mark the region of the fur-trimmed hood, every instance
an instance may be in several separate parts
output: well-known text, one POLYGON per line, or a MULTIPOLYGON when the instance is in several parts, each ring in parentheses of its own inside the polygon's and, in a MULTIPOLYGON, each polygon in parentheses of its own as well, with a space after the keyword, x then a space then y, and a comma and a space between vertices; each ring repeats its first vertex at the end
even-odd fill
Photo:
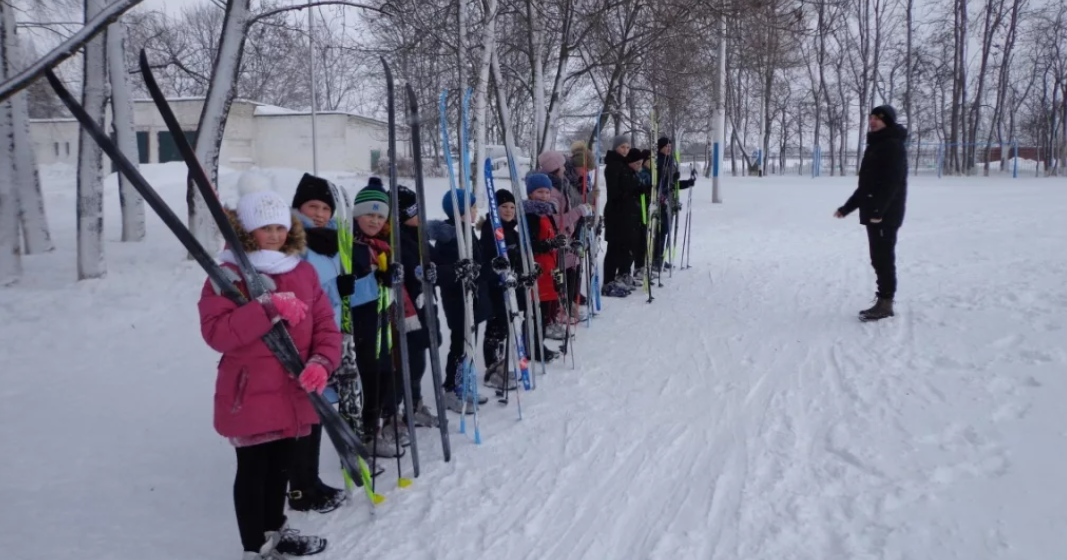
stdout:
POLYGON ((523 200, 523 211, 527 214, 533 214, 539 216, 553 216, 558 213, 557 206, 554 202, 537 201, 531 199, 523 200))
MULTIPOLYGON (((307 239, 304 227, 300 219, 294 215, 291 219, 291 223, 286 242, 279 251, 288 255, 301 256, 307 248, 307 239)), ((243 249, 246 254, 259 250, 251 233, 245 230, 241 224, 234 209, 226 208, 224 210, 241 243, 243 249)))

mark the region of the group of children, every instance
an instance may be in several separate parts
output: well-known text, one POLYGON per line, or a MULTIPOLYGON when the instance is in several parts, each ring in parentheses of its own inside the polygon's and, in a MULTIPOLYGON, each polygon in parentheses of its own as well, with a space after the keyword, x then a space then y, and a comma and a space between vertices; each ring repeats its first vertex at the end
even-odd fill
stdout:
MULTIPOLYGON (((228 299, 210 280, 204 284, 199 305, 203 338, 220 354, 215 399, 215 428, 236 447, 235 507, 245 560, 269 560, 320 553, 327 545, 325 538, 303 535, 286 525, 285 504, 295 511, 329 512, 340 506, 347 494, 322 482, 318 473, 322 429, 305 393, 327 391, 342 403, 361 390, 362 412, 349 420, 376 457, 400 457, 411 441, 404 415, 411 414, 415 426, 439 427, 438 415, 425 406, 421 386, 431 348, 427 317, 441 307, 451 334, 442 385, 448 411, 471 413, 475 393, 463 390, 462 363, 465 359, 465 284, 472 283, 474 329, 485 323, 482 349, 485 366, 484 384, 499 389, 514 389, 515 381, 508 370, 509 315, 505 303, 506 287, 494 270, 497 237, 487 216, 478 217, 478 195, 462 190, 446 193, 441 203, 446 219, 420 224, 416 193, 403 186, 396 186, 401 263, 394 266, 390 241, 390 194, 374 176, 351 203, 351 233, 338 230, 336 188, 324 179, 305 173, 290 204, 250 171, 241 177, 242 196, 229 217, 250 260, 270 292, 241 306, 228 299), (390 335, 391 297, 397 284, 402 297, 413 408, 401 411, 402 369, 390 335), (307 365, 294 381, 261 339, 277 323, 283 321, 307 365), (457 225, 480 231, 469 256, 480 273, 461 270, 457 225), (431 270, 423 270, 418 235, 422 227, 431 241, 431 270), (436 299, 423 294, 423 277, 441 291, 436 299)), ((527 358, 551 362, 567 349, 568 325, 584 319, 583 272, 598 225, 595 216, 597 190, 591 180, 596 159, 583 142, 574 144, 570 157, 561 152, 542 152, 536 169, 525 177, 523 201, 507 188, 494 192, 508 258, 521 287, 537 285, 543 338, 536 338, 527 358), (520 239, 520 210, 528 230, 533 262, 526 266, 520 239), (545 339, 562 340, 560 349, 550 350, 545 339)), ((641 206, 651 194, 650 153, 631 149, 626 137, 617 137, 605 158, 607 198, 603 221, 608 248, 604 260, 604 295, 620 297, 634 288, 645 264, 643 210, 671 212, 667 198, 641 206)), ((220 255, 226 274, 243 293, 249 294, 229 249, 220 255)), ((674 169, 669 139, 660 139, 658 163, 661 174, 674 169)), ((653 254, 653 265, 663 257, 661 241, 653 254)), ((518 297, 519 313, 526 313, 526 298, 518 297)))
POLYGON ((671 233, 672 220, 681 210, 681 205, 677 195, 679 191, 691 188, 695 183, 695 169, 688 180, 680 180, 680 172, 677 168, 670 139, 666 137, 658 138, 654 162, 652 151, 632 148, 628 136, 616 136, 612 142, 612 148, 605 156, 605 175, 607 200, 604 211, 604 235, 607 245, 604 261, 604 281, 603 294, 610 297, 625 297, 647 280, 658 279, 661 270, 673 266, 663 258, 671 233), (657 216, 655 238, 649 242, 648 224, 654 212, 657 216), (653 253, 651 263, 647 263, 650 244, 653 253), (652 165, 656 166, 655 181, 652 172, 652 165))

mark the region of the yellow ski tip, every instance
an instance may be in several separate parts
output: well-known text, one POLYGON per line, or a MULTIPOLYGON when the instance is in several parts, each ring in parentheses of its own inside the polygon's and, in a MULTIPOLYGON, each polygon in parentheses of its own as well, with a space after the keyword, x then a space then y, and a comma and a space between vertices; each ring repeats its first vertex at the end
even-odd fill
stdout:
POLYGON ((398 481, 398 486, 402 488, 406 488, 410 486, 414 482, 410 479, 406 478, 399 478, 398 481))
POLYGON ((385 497, 379 494, 374 493, 376 494, 371 494, 370 498, 373 504, 375 505, 379 505, 385 501, 385 497))

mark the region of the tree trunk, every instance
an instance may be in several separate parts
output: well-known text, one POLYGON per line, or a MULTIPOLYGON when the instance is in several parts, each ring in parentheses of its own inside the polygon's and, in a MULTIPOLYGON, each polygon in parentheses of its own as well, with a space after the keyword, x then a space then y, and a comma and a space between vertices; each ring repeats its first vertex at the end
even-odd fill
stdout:
MULTIPOLYGON (((139 163, 138 150, 134 125, 134 111, 125 57, 126 33, 125 25, 120 21, 111 25, 107 31, 107 53, 110 85, 111 89, 112 125, 117 147, 136 167, 139 163)), ((142 241, 145 236, 145 204, 142 197, 122 173, 118 173, 122 227, 121 239, 125 242, 142 241)))
MULTIPOLYGON (((24 90, 12 95, 10 122, 14 146, 13 157, 13 178, 22 237, 26 254, 44 253, 55 249, 51 239, 45 212, 33 141, 30 133, 28 92, 24 90)), ((19 61, 21 67, 27 61, 20 46, 16 32, 14 13, 7 13, 3 19, 4 33, 3 38, 5 42, 4 49, 9 61, 19 61)))
MULTIPOLYGON (((11 100, 0 101, 0 286, 7 286, 17 282, 22 273, 19 235, 18 202, 14 179, 13 136, 11 122, 11 100)), ((5 80, 12 74, 9 63, 9 51, 6 45, 10 43, 7 39, 8 28, 14 27, 7 22, 14 19, 14 13, 11 5, 5 2, 0 2, 0 34, 4 35, 0 39, 0 81, 5 80)))
MULTIPOLYGON (((221 38, 205 102, 198 125, 198 134, 195 150, 197 157, 207 172, 212 185, 217 184, 220 153, 224 135, 224 128, 232 102, 236 95, 237 84, 250 12, 250 0, 229 0, 223 22, 221 38)), ((221 244, 218 229, 194 183, 189 180, 187 194, 189 228, 193 234, 210 253, 216 252, 221 244)))
POLYGON ((529 29, 529 38, 531 66, 533 73, 532 81, 533 85, 534 114, 533 157, 534 161, 544 148, 544 137, 546 109, 545 105, 544 82, 544 73, 542 56, 543 36, 540 27, 540 21, 537 15, 537 11, 534 6, 534 0, 527 0, 526 4, 529 29))
POLYGON ((478 82, 476 86, 475 97, 475 118, 477 122, 476 137, 477 149, 477 156, 474 167, 472 186, 475 192, 480 192, 480 187, 484 187, 483 167, 486 156, 486 140, 488 92, 490 69, 493 53, 496 47, 495 27, 497 0, 488 0, 486 7, 486 20, 483 38, 482 58, 478 82))
MULTIPOLYGON (((102 179, 103 151, 83 129, 79 136, 77 175, 77 220, 78 280, 103 277, 106 273, 103 239, 103 184, 102 179)), ((86 44, 83 68, 83 83, 82 104, 90 118, 103 128, 107 95, 106 86, 106 31, 86 44)), ((85 0, 85 15, 87 21, 103 8, 103 0, 85 0)))

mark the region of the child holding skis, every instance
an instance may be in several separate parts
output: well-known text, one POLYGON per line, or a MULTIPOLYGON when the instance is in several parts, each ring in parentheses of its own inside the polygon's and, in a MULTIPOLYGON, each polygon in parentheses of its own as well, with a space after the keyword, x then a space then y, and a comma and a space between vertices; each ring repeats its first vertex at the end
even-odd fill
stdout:
POLYGON ((304 230, 280 195, 266 189, 243 195, 229 220, 243 243, 241 248, 230 247, 220 255, 224 269, 241 292, 248 293, 232 250, 243 250, 271 291, 252 301, 240 305, 222 295, 219 287, 208 279, 202 290, 199 306, 202 336, 211 348, 223 354, 218 367, 214 412, 215 429, 236 447, 237 469, 234 485, 234 501, 245 560, 281 559, 280 554, 309 555, 325 549, 327 540, 286 530, 285 504, 288 466, 294 453, 297 438, 307 438, 319 420, 305 392, 323 392, 329 374, 340 361, 341 339, 330 304, 320 285, 313 267, 299 258, 305 242, 304 230), (293 379, 261 339, 278 322, 283 322, 307 364, 297 379, 293 379))
MULTIPOLYGON (((341 329, 343 300, 347 299, 349 305, 359 305, 377 299, 376 284, 371 276, 364 279, 360 296, 356 296, 356 283, 354 275, 342 273, 337 222, 335 218, 336 204, 333 193, 337 188, 324 179, 305 173, 298 184, 291 206, 306 231, 307 246, 302 258, 313 266, 333 311, 336 325, 341 329)), ((314 425, 310 437, 298 439, 290 476, 289 508, 298 511, 314 511, 326 513, 337 509, 345 499, 345 491, 327 486, 319 477, 319 460, 322 430, 320 425, 314 425)), ((343 345, 342 362, 352 363, 355 359, 350 339, 347 345, 343 345), (345 346, 352 356, 344 356, 345 346)), ((355 383, 355 371, 349 378, 342 383, 355 383)), ((333 378, 334 383, 344 368, 339 367, 333 378)))
MULTIPOLYGON (((378 457, 391 457, 404 456, 402 448, 410 443, 406 425, 398 420, 399 393, 393 389, 403 384, 393 363, 390 324, 391 305, 383 305, 391 297, 393 284, 402 273, 390 265, 389 233, 387 227, 390 201, 378 178, 372 177, 368 185, 356 195, 352 213, 355 221, 352 263, 353 274, 358 280, 371 275, 377 283, 378 299, 353 307, 352 316, 357 362, 365 393, 363 412, 364 439, 374 455, 378 457)), ((401 293, 405 300, 405 322, 408 332, 414 332, 420 328, 414 307, 405 288, 401 293)))
MULTIPOLYGON (((488 288, 487 279, 491 271, 479 270, 461 271, 457 269, 460 259, 459 241, 456 232, 457 218, 462 229, 470 219, 467 214, 468 200, 472 216, 477 212, 476 196, 463 189, 455 191, 459 208, 454 208, 452 191, 446 192, 442 199, 442 207, 447 217, 446 221, 432 220, 426 225, 428 238, 434 242, 432 260, 436 267, 442 305, 450 332, 450 342, 443 382, 446 408, 454 412, 463 412, 463 404, 462 365, 467 353, 464 328, 466 297, 473 298, 474 328, 489 317, 488 288), (462 273, 477 276, 472 280, 477 283, 474 293, 466 293, 463 283, 457 274, 462 273)), ((474 239, 469 266, 480 265, 483 261, 480 243, 474 239)), ((473 389, 466 398, 466 413, 473 414, 473 389)), ((479 396, 478 405, 488 402, 488 397, 479 396)))
POLYGON ((607 243, 604 263, 602 295, 610 297, 627 297, 634 289, 626 279, 634 262, 634 252, 640 243, 637 239, 641 222, 641 186, 637 174, 637 169, 641 160, 640 151, 631 149, 627 136, 617 136, 613 142, 613 148, 605 154, 606 203, 604 210, 605 239, 607 243))
MULTIPOLYGON (((559 293, 564 283, 563 272, 557 268, 557 250, 569 244, 566 236, 557 234, 553 219, 557 212, 552 193, 553 188, 551 179, 543 173, 534 173, 526 177, 526 187, 528 199, 524 201, 524 207, 530 240, 533 250, 535 263, 539 265, 542 271, 537 282, 541 305, 542 328, 545 332, 545 338, 556 338, 549 335, 549 328, 554 326, 561 331, 556 334, 561 341, 565 336, 558 324, 548 322, 548 318, 553 316, 559 305, 559 293)), ((559 356, 557 352, 550 352, 543 344, 543 341, 537 341, 534 349, 543 349, 546 363, 559 356)), ((540 361, 541 355, 534 358, 540 361)))
POLYGON ((577 242, 577 234, 582 218, 592 215, 592 206, 582 203, 580 195, 565 177, 566 156, 557 150, 541 153, 538 159, 540 168, 539 172, 548 176, 552 184, 551 199, 556 204, 557 214, 553 217, 556 231, 567 238, 568 244, 563 250, 564 291, 562 292, 559 321, 584 319, 580 314, 580 308, 577 304, 580 280, 579 260, 576 251, 570 249, 572 244, 577 242))
MULTIPOLYGON (((490 217, 486 214, 479 225, 484 261, 481 268, 489 273, 489 298, 492 310, 483 341, 483 355, 486 366, 484 380, 487 386, 498 389, 515 390, 515 381, 508 373, 507 363, 508 359, 507 347, 510 317, 505 303, 506 287, 501 281, 498 274, 493 272, 492 261, 498 254, 495 235, 490 217)), ((508 189, 498 189, 495 193, 509 264, 517 280, 523 270, 515 197, 508 189)), ((525 310, 525 298, 517 291, 518 314, 525 310)))
MULTIPOLYGON (((429 332, 426 328, 428 321, 426 317, 431 313, 436 317, 437 309, 433 299, 423 293, 422 274, 426 274, 431 284, 436 284, 436 270, 425 271, 421 269, 420 259, 418 201, 415 192, 402 185, 398 185, 397 192, 400 217, 400 238, 402 246, 401 256, 404 269, 404 284, 409 295, 414 301, 421 326, 419 330, 407 333, 410 372, 414 413, 414 425, 421 427, 439 427, 438 416, 425 405, 422 394, 422 382, 427 366, 427 351, 438 352, 437 348, 431 349, 429 332)), ((436 338, 440 345, 440 332, 436 338)))

